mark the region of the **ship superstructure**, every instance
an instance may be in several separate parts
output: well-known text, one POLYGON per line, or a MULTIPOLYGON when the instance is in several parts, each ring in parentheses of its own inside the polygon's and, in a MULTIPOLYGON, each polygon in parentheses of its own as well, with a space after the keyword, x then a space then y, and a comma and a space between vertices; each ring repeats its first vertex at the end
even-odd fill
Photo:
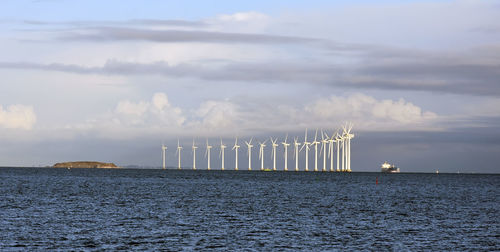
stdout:
POLYGON ((393 164, 389 164, 386 160, 381 166, 381 172, 388 173, 399 173, 400 171, 400 169, 393 164))

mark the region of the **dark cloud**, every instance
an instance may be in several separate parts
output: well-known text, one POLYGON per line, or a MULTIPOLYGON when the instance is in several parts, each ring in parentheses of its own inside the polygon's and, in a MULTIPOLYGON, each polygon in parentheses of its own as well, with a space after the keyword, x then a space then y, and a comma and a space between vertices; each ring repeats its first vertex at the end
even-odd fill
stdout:
MULTIPOLYGON (((364 171, 379 172, 381 163, 388 161, 397 165, 405 172, 448 172, 500 173, 497 165, 500 161, 500 135, 497 128, 462 128, 447 132, 382 132, 354 131, 356 137, 351 141, 352 155, 351 153, 353 171, 364 171)), ((25 165, 51 165, 57 162, 72 160, 99 160, 111 162, 121 165, 136 165, 150 167, 161 167, 160 148, 162 141, 169 147, 167 151, 167 164, 170 168, 176 166, 175 146, 177 145, 177 137, 172 136, 167 138, 163 135, 124 140, 110 139, 103 139, 90 134, 73 139, 40 141, 37 145, 27 146, 17 141, 8 142, 4 141, 9 147, 9 152, 5 149, 0 149, 0 154, 7 157, 6 162, 14 164, 20 160, 29 160, 25 165), (23 156, 25 152, 32 153, 29 157, 23 156), (48 150, 45 146, 52 146, 48 150), (14 155, 10 153, 19 153, 14 155)), ((218 156, 220 139, 216 137, 209 138, 210 144, 214 146, 212 150, 212 168, 220 167, 220 160, 218 156)), ((260 136, 254 136, 253 142, 268 140, 270 136, 279 137, 278 142, 282 141, 285 137, 283 132, 260 132, 260 136)), ((184 149, 182 157, 182 164, 188 167, 192 164, 190 149, 184 149)), ((234 151, 226 149, 225 163, 231 168, 234 163, 234 151)), ((265 148, 265 167, 271 166, 270 145, 265 148)), ((278 169, 283 171, 283 148, 279 147, 278 152, 278 169)), ((197 155, 198 169, 205 169, 206 159, 201 155, 197 155)), ((291 141, 297 135, 302 142, 304 136, 304 132, 290 132, 287 138, 291 141)), ((191 146, 193 138, 180 138, 181 146, 191 146)), ((258 168, 258 153, 254 147, 252 163, 258 168)), ((298 156, 302 171, 304 168, 304 150, 298 156)), ((200 149, 200 153, 204 151, 204 138, 196 140, 200 149)), ((234 142, 234 138, 224 138, 224 143, 230 147, 234 142)), ((292 166, 292 148, 289 148, 289 167, 292 166)), ((246 167, 246 158, 240 158, 240 167, 246 167)), ((311 150, 309 160, 310 169, 313 165, 313 153, 311 150)), ((248 140, 251 136, 240 136, 240 141, 248 140)), ((244 145, 240 150, 240 156, 247 150, 244 145)), ((314 133, 310 130, 310 136, 314 133)))

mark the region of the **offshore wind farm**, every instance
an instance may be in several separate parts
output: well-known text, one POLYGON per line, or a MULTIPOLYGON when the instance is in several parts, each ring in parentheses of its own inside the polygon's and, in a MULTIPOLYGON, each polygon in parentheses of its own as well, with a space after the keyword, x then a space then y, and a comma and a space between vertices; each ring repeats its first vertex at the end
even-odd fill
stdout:
MULTIPOLYGON (((304 137, 302 144, 299 136, 294 136, 292 160, 296 162, 294 171, 309 171, 309 150, 311 145, 314 145, 314 171, 331 172, 351 172, 351 141, 355 136, 352 131, 353 127, 353 123, 347 123, 338 130, 332 130, 329 135, 327 130, 319 129, 315 130, 314 140, 311 142, 307 142, 308 129, 305 129, 304 137), (322 168, 318 169, 318 163, 322 158, 322 168), (305 150, 301 156, 302 149, 306 149, 305 150), (318 152, 318 145, 321 146, 318 152), (299 160, 302 156, 303 160, 299 160), (320 133, 319 139, 318 132, 320 133)), ((278 156, 279 138, 271 136, 258 142, 259 146, 258 160, 260 161, 260 171, 278 171, 277 162, 283 161, 283 168, 279 171, 289 171, 288 166, 289 161, 288 148, 292 143, 288 143, 288 132, 281 143, 283 153, 282 157, 278 156), (265 144, 268 140, 271 143, 268 149, 265 144), (266 155, 268 158, 266 163, 266 155)), ((218 150, 218 158, 214 159, 211 156, 211 150, 214 146, 209 144, 210 140, 206 138, 205 150, 206 170, 227 170, 225 166, 226 162, 226 157, 225 150, 227 147, 220 137, 220 145, 215 146, 218 150)), ((175 154, 177 161, 177 170, 188 169, 196 170, 196 151, 199 147, 195 143, 196 139, 192 138, 191 155, 192 166, 181 164, 181 152, 183 147, 177 139, 177 148, 175 154)), ((252 161, 253 157, 252 152, 254 136, 244 141, 246 148, 246 152, 248 159, 247 170, 252 172, 252 161)), ((231 170, 239 171, 239 150, 241 147, 238 143, 238 138, 236 135, 232 148, 234 160, 234 165, 231 170)), ((161 155, 162 169, 166 169, 166 152, 168 147, 163 144, 161 146, 161 155)))

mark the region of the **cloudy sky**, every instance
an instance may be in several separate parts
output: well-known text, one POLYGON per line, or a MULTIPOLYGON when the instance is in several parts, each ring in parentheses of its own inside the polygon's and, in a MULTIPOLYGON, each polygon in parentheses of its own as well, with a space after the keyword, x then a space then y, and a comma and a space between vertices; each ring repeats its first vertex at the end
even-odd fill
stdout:
MULTIPOLYGON (((194 137, 201 146, 208 139, 215 146, 222 137, 228 146, 234 144, 234 138, 263 140, 271 136, 303 139, 305 128, 309 129, 310 138, 318 128, 331 133, 347 122, 352 122, 355 137, 352 141, 352 170, 357 171, 378 171, 385 160, 395 163, 405 171, 422 172, 500 172, 500 1, 330 1, 322 0, 300 1, 244 1, 71 0, 4 0, 0 9, 0 166, 43 166, 62 161, 93 160, 114 162, 120 165, 161 166, 160 147, 163 141, 167 146, 167 166, 176 165, 174 153, 178 137, 184 146, 183 163, 188 167, 191 163, 190 146, 194 137)), ((205 168, 204 149, 200 146, 198 158, 199 168, 205 168)), ((218 148, 214 148, 212 167, 219 167, 218 148)), ((240 167, 247 167, 244 147, 240 151, 240 167)), ((233 164, 234 152, 227 152, 226 164, 233 164)), ((271 165, 270 148, 266 152, 266 167, 271 165)))

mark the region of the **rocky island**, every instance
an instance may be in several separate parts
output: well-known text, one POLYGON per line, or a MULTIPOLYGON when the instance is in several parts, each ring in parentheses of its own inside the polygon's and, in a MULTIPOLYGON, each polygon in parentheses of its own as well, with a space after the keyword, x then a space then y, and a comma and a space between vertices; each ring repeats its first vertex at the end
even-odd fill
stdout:
POLYGON ((58 163, 54 164, 53 168, 109 168, 121 168, 112 163, 107 163, 91 161, 79 161, 75 162, 66 162, 58 163))

